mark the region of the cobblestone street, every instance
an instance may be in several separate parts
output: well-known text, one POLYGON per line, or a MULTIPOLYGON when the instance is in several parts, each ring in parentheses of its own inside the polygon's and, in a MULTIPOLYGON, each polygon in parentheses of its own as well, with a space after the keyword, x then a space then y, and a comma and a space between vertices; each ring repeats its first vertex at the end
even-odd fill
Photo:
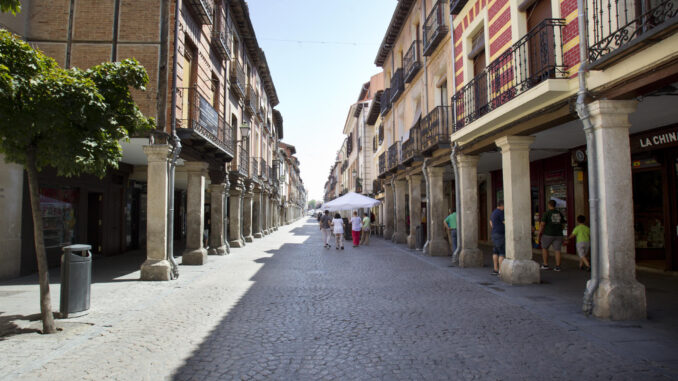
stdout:
MULTIPOLYGON (((447 259, 430 258, 375 237, 369 247, 352 248, 348 240, 346 250, 323 249, 315 220, 302 219, 223 257, 210 257, 207 265, 200 267, 181 266, 181 278, 172 282, 139 282, 138 264, 131 263, 129 272, 115 266, 116 258, 107 258, 106 276, 94 274, 91 311, 83 317, 57 321, 63 332, 45 337, 34 332, 39 322, 27 322, 27 317, 38 309, 37 286, 24 279, 0 284, 0 310, 5 336, 0 338, 0 380, 32 379, 200 380, 267 379, 276 380, 445 380, 468 379, 511 380, 545 379, 580 380, 599 379, 632 380, 675 379, 678 355, 675 344, 676 330, 660 331, 671 324, 656 326, 643 322, 612 323, 584 317, 571 300, 553 303, 553 309, 521 303, 513 296, 543 286, 509 287, 489 275, 488 269, 447 268, 447 259), (7 335, 8 325, 15 330, 7 335)), ((52 284, 52 304, 58 309, 58 275, 52 284)))

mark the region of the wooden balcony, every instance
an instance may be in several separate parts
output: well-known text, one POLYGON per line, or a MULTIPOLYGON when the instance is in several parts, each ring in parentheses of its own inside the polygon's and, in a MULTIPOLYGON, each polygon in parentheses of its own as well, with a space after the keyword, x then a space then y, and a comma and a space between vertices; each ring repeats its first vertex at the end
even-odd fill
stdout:
POLYGON ((184 3, 200 24, 209 25, 213 25, 214 4, 213 0, 186 0, 184 3))
POLYGON ((421 131, 420 122, 418 121, 410 130, 408 139, 402 143, 401 163, 403 166, 407 166, 417 161, 421 161, 421 150, 420 137, 421 131))
POLYGON ((240 98, 245 97, 247 89, 246 79, 246 75, 242 67, 235 57, 231 62, 230 79, 231 83, 231 87, 235 95, 240 98))

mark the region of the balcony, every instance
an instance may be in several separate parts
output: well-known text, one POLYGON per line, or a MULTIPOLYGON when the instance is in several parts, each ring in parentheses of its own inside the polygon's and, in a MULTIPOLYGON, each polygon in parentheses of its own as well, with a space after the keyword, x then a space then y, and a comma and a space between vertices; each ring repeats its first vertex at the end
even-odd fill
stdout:
POLYGON ((386 166, 386 151, 379 156, 378 162, 379 176, 380 177, 384 177, 387 171, 386 166))
POLYGON ((375 135, 373 138, 373 153, 376 153, 378 149, 377 138, 375 135))
POLYGON ((391 108, 391 104, 390 89, 386 88, 383 92, 380 99, 380 112, 382 116, 385 116, 391 108))
POLYGON ((254 158, 251 158, 250 174, 250 178, 253 180, 258 180, 259 176, 258 177, 259 166, 258 159, 253 157, 254 158))
POLYGON ((378 144, 380 145, 383 143, 384 139, 384 129, 383 124, 380 124, 378 128, 378 144))
POLYGON ((567 72, 562 60, 562 54, 561 31, 565 24, 564 19, 547 19, 534 28, 499 57, 488 65, 484 70, 455 94, 452 98, 456 113, 454 128, 455 132, 534 87, 547 79, 566 78, 567 72))
POLYGON ((678 24, 678 0, 654 1, 650 2, 642 1, 623 2, 610 0, 590 0, 586 2, 588 18, 589 44, 588 54, 589 68, 602 69, 608 66, 627 55, 649 44, 655 43, 674 30, 678 24))
POLYGON ((231 87, 234 93, 240 98, 245 97, 247 89, 246 84, 246 75, 241 65, 235 57, 231 62, 231 68, 230 75, 231 87))
POLYGON ((420 122, 417 122, 416 125, 411 128, 409 134, 409 139, 402 143, 401 164, 406 166, 419 159, 420 155, 420 137, 421 131, 420 122))
POLYGON ((179 116, 177 134, 189 145, 193 146, 202 153, 211 154, 218 158, 224 158, 227 162, 234 158, 234 152, 233 129, 225 120, 199 92, 196 86, 186 88, 177 88, 177 93, 178 103, 182 108, 179 116), (211 145, 204 145, 205 141, 211 143, 211 145))
POLYGON ((452 114, 452 109, 448 106, 438 106, 423 119, 421 123, 421 130, 420 137, 421 151, 424 156, 431 156, 435 150, 450 147, 450 136, 451 130, 450 122, 452 114))
POLYGON ((212 25, 213 21, 212 17, 214 13, 214 5, 213 0, 186 0, 185 5, 186 3, 187 8, 192 12, 196 19, 200 24, 208 25, 212 25))
POLYGON ((241 146, 239 147, 238 164, 237 170, 239 174, 245 177, 249 176, 249 154, 248 150, 241 146))
POLYGON ((258 95, 252 86, 248 84, 247 89, 247 93, 245 105, 245 111, 251 115, 255 115, 258 109, 259 100, 258 99, 258 95))
POLYGON ((384 191, 382 181, 380 180, 373 180, 373 185, 372 190, 373 188, 373 194, 378 194, 383 192, 384 191))
POLYGON ((449 30, 445 23, 446 16, 444 9, 444 1, 438 0, 427 17, 423 29, 423 56, 431 56, 437 47, 449 30))
POLYGON ((230 60, 231 56, 230 44, 230 40, 231 34, 226 30, 220 30, 215 27, 212 31, 211 45, 215 52, 225 61, 230 60))
POLYGON ((402 68, 398 68, 395 72, 391 78, 390 86, 390 101, 392 104, 395 103, 404 91, 403 72, 402 68))
POLYGON ((401 148, 401 144, 398 140, 388 148, 388 152, 387 163, 386 169, 391 172, 395 173, 399 169, 400 159, 401 148))
POLYGON ((403 59, 404 75, 404 83, 410 83, 414 78, 421 68, 421 64, 419 54, 419 49, 420 41, 415 39, 407 51, 403 59))

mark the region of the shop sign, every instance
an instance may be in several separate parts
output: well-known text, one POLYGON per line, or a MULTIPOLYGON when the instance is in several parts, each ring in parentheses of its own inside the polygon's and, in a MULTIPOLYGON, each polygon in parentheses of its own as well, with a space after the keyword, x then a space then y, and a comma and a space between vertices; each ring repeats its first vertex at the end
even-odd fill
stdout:
POLYGON ((678 146, 678 127, 675 126, 658 130, 648 133, 631 137, 631 146, 632 150, 651 150, 665 148, 674 146, 678 146))

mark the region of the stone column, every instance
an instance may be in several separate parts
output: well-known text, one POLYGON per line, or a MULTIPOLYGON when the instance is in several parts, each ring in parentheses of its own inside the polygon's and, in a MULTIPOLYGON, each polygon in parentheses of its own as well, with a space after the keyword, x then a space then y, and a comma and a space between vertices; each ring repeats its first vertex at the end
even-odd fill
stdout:
POLYGON ((229 204, 229 230, 230 246, 238 248, 246 246, 241 237, 241 222, 242 212, 241 208, 242 204, 243 184, 241 180, 235 175, 231 180, 231 186, 229 196, 230 197, 229 204))
POLYGON ((384 185, 384 194, 385 194, 383 207, 384 225, 383 235, 384 239, 391 239, 394 233, 394 208, 393 210, 394 202, 394 195, 393 188, 388 180, 384 185))
POLYGON ((147 172, 147 194, 152 196, 147 199, 147 228, 146 249, 147 259, 141 266, 141 280, 162 281, 170 280, 171 265, 167 259, 167 188, 168 184, 167 167, 170 150, 169 145, 156 145, 148 145, 143 147, 144 152, 147 156, 148 165, 147 172))
POLYGON ((261 200, 262 196, 261 189, 257 188, 254 188, 253 202, 252 221, 252 229, 254 238, 262 238, 263 236, 261 226, 261 221, 262 207, 261 200))
POLYGON ((245 242, 253 242, 252 228, 253 216, 253 200, 252 183, 247 184, 243 194, 243 233, 245 242))
POLYGON ((406 226, 406 195, 407 183, 405 179, 395 180, 395 194, 394 194, 396 214, 395 219, 395 231, 391 240, 396 243, 407 243, 406 226))
POLYGON ((591 103, 589 107, 598 156, 597 165, 598 179, 589 179, 598 183, 600 201, 598 218, 599 222, 598 237, 591 237, 599 240, 599 269, 600 283, 593 300, 593 315, 602 318, 616 320, 637 320, 646 318, 646 302, 645 287, 635 279, 635 249, 633 219, 632 177, 629 138, 629 115, 635 111, 637 106, 637 101, 612 101, 604 100, 591 103))
MULTIPOLYGON (((224 236, 224 222, 226 217, 225 202, 225 195, 229 185, 225 183, 216 183, 209 186, 211 197, 211 208, 210 231, 210 246, 209 255, 224 255, 228 253, 228 249, 226 245, 226 240, 224 236)), ((210 177, 214 182, 214 176, 210 177)))
POLYGON ((431 219, 427 219, 427 227, 430 232, 430 240, 425 248, 425 254, 432 256, 445 256, 449 255, 449 245, 445 239, 445 232, 443 224, 447 211, 447 207, 443 191, 443 180, 444 168, 440 167, 428 167, 429 187, 431 194, 428 198, 429 202, 427 206, 430 210, 431 219))
POLYGON ((261 227, 262 235, 264 236, 269 234, 268 227, 268 196, 266 192, 264 192, 266 191, 262 192, 261 201, 261 212, 262 210, 261 219, 261 227))
POLYGON ((539 265, 532 258, 532 236, 531 227, 532 221, 531 206, 529 148, 535 137, 529 136, 505 136, 496 140, 495 144, 501 149, 502 159, 505 217, 505 228, 506 258, 503 262, 500 269, 500 278, 510 284, 528 284, 540 282, 539 265))
POLYGON ((187 223, 186 248, 182 255, 182 264, 187 265, 203 265, 207 260, 207 251, 203 246, 204 221, 205 179, 208 163, 202 162, 185 162, 184 167, 188 177, 187 192, 187 223))
POLYGON ((459 254, 459 263, 460 267, 483 267, 483 256, 478 247, 478 234, 479 220, 478 197, 477 165, 479 160, 478 156, 472 155, 457 154, 457 160, 459 176, 460 204, 460 210, 455 211, 461 216, 462 225, 461 228, 461 239, 459 243, 462 249, 459 254))
POLYGON ((409 196, 410 222, 410 233, 407 239, 408 248, 412 249, 416 249, 416 230, 421 224, 421 182, 422 176, 419 174, 416 174, 408 176, 409 196))

